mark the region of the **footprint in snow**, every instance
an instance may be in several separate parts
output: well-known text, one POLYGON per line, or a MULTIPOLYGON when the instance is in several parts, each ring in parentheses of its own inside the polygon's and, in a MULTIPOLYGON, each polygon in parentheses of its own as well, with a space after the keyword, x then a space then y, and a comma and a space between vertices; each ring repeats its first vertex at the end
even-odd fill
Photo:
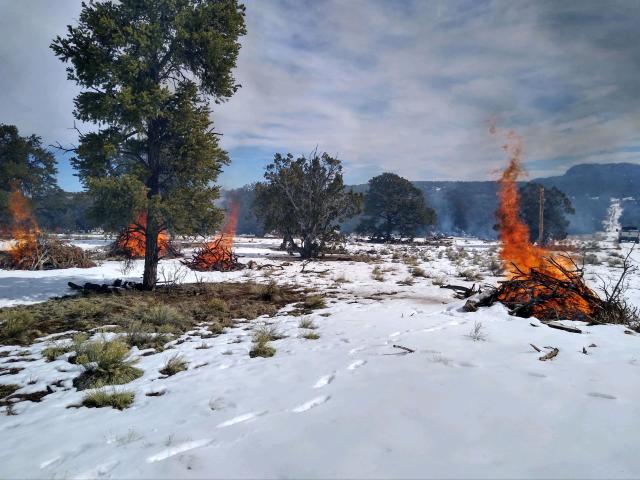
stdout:
POLYGON ((335 372, 332 373, 321 377, 320 377, 314 385, 313 388, 316 389, 324 387, 329 384, 334 380, 335 376, 335 372))
POLYGON ((325 403, 332 397, 329 396, 320 396, 306 402, 294 408, 292 411, 296 413, 299 413, 307 411, 315 407, 325 403))
POLYGON ((146 458, 147 463, 152 463, 163 460, 196 448, 200 448, 211 444, 214 441, 210 439, 202 439, 200 440, 190 441, 175 445, 168 448, 146 458))
POLYGON ((358 347, 354 348, 349 351, 349 355, 353 355, 365 349, 363 348, 365 347, 358 347))
POLYGON ((222 428, 234 425, 239 423, 243 423, 254 419, 267 413, 267 411, 263 411, 261 412, 252 412, 234 417, 228 420, 217 425, 217 428, 222 428))
POLYGON ((355 370, 361 367, 366 364, 366 361, 364 360, 357 360, 349 365, 347 368, 349 370, 355 370))
POLYGON ((614 400, 618 398, 615 396, 603 393, 595 392, 592 392, 588 393, 589 396, 597 398, 609 399, 614 400))

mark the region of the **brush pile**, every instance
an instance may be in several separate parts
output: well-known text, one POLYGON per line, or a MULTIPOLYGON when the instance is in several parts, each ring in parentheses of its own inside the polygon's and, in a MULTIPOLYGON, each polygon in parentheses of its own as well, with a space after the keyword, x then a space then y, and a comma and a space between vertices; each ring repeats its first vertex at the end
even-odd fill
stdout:
POLYGON ((238 256, 233 252, 232 247, 233 238, 229 238, 224 235, 220 235, 214 240, 203 245, 195 251, 191 260, 186 260, 181 262, 192 270, 201 271, 220 271, 225 272, 243 269, 246 266, 238 261, 238 256))
POLYGON ((14 245, 0 256, 0 266, 6 269, 29 270, 41 270, 75 268, 88 268, 96 266, 86 251, 78 247, 48 235, 40 233, 28 237, 16 240, 14 245))

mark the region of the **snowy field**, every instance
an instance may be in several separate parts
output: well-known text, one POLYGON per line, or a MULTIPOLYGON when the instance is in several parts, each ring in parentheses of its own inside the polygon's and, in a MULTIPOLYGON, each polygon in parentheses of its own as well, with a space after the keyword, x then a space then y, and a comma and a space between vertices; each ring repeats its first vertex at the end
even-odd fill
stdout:
MULTIPOLYGON (((46 338, 30 347, 25 357, 15 355, 23 347, 0 347, 0 352, 10 352, 0 363, 25 368, 10 380, 24 386, 19 392, 39 391, 56 382, 60 387, 37 403, 19 402, 13 416, 0 415, 0 478, 411 478, 415 477, 496 478, 639 478, 640 458, 637 453, 640 415, 640 334, 626 334, 623 326, 581 326, 582 335, 548 328, 535 319, 512 318, 500 304, 471 313, 461 311, 464 302, 438 284, 497 283, 490 270, 498 245, 473 239, 454 239, 451 246, 391 246, 351 243, 350 254, 375 250, 381 262, 319 261, 306 265, 275 250, 279 240, 240 238, 235 245, 241 261, 276 264, 283 269, 197 274, 185 271, 183 281, 256 281, 303 285, 327 296, 327 307, 310 315, 321 338, 309 341, 301 337, 300 319, 282 310, 277 317, 255 319, 252 324, 273 323, 287 337, 271 343, 278 351, 273 358, 250 358, 251 324, 242 324, 204 341, 212 348, 198 349, 203 339, 188 335, 171 350, 138 359, 144 376, 122 387, 136 393, 134 404, 123 412, 112 409, 66 408, 81 401, 83 394, 70 386, 82 369, 62 358, 47 363, 39 353, 51 343, 46 338), (181 353, 189 362, 189 370, 164 379, 158 372, 169 357, 181 353), (543 363, 530 345, 559 347, 559 356, 543 363), (427 276, 411 276, 410 255, 427 276), (476 340, 470 333, 480 323, 476 340), (393 345, 414 349, 411 354, 393 345)), ((117 278, 139 279, 142 261, 124 276, 119 262, 105 262, 96 268, 35 272, 0 271, 0 306, 36 302, 67 293, 67 281, 108 281, 117 278)), ((596 288, 600 277, 616 277, 617 260, 629 247, 614 244, 615 219, 608 234, 600 236, 595 254, 601 265, 588 265, 586 278, 596 288)), ((178 260, 161 261, 160 272, 168 277, 181 273, 178 260)), ((640 306, 640 278, 632 278, 628 296, 640 306)), ((93 248, 100 239, 79 240, 80 244, 93 248)))

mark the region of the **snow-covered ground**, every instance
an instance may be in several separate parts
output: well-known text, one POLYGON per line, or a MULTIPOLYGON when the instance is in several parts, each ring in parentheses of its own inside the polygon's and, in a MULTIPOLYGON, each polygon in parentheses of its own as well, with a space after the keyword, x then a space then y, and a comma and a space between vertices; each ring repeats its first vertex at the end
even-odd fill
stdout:
MULTIPOLYGON (((10 380, 25 386, 20 392, 38 391, 58 380, 61 387, 38 403, 19 402, 13 416, 0 416, 0 477, 97 478, 292 478, 531 477, 637 478, 640 474, 637 434, 640 419, 640 335, 625 334, 622 326, 581 327, 583 335, 550 329, 536 320, 511 317, 501 304, 472 313, 460 311, 464 301, 454 299, 451 291, 439 288, 438 283, 474 284, 458 276, 468 270, 480 272, 489 284, 500 280, 486 271, 497 245, 470 239, 455 239, 453 247, 421 247, 350 244, 351 252, 375 250, 383 257, 381 263, 318 261, 305 266, 275 250, 278 239, 239 239, 235 246, 242 259, 283 266, 268 276, 266 270, 199 274, 185 271, 184 281, 273 280, 307 286, 328 295, 328 307, 308 316, 318 326, 319 340, 301 339, 300 318, 288 315, 286 308, 275 318, 260 318, 251 323, 274 323, 287 338, 272 342, 278 353, 272 358, 249 358, 251 332, 246 323, 205 341, 211 349, 196 349, 204 341, 197 336, 162 353, 138 358, 144 376, 120 388, 136 392, 134 404, 127 410, 70 408, 84 396, 70 385, 81 369, 62 359, 47 363, 38 353, 49 344, 45 340, 30 347, 28 355, 10 365, 26 368, 10 380), (189 361, 189 370, 164 379, 157 371, 177 352, 189 361), (413 285, 397 284, 410 276, 410 268, 400 257, 407 252, 416 257, 429 278, 415 277, 413 285), (554 360, 542 362, 530 345, 560 348, 554 360), (469 335, 479 323, 481 340, 469 335), (383 278, 371 278, 377 264, 383 278), (394 344, 416 350, 409 354, 394 344)), ((140 277, 141 261, 125 276, 117 262, 106 262, 94 269, 39 272, 0 272, 0 305, 28 303, 67 293, 66 282, 140 277)), ((607 263, 628 250, 607 238, 595 253, 605 264, 588 267, 587 278, 596 285, 600 276, 614 276, 618 268, 607 263)), ((633 277, 628 294, 640 306, 640 279, 633 277)), ((180 269, 179 261, 167 260, 160 264, 167 277, 180 269)), ((0 347, 0 351, 25 350, 17 347, 0 347)))

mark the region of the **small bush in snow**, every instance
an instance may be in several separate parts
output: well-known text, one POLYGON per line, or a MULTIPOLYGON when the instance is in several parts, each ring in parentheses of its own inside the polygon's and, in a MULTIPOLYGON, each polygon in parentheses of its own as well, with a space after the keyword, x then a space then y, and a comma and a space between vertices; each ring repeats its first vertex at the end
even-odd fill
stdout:
POLYGON ((445 284, 446 282, 446 277, 442 276, 436 276, 432 281, 433 285, 440 286, 445 284))
POLYGON ((134 346, 141 350, 152 348, 159 351, 163 350, 165 345, 171 340, 171 335, 166 333, 158 332, 160 333, 153 332, 151 328, 139 321, 131 321, 127 327, 125 335, 125 340, 129 346, 134 347, 134 346))
POLYGON ((69 344, 54 344, 50 346, 43 349, 42 354, 45 359, 50 362, 55 360, 62 355, 69 352, 73 350, 73 345, 69 344))
POLYGON ((468 336, 473 340, 476 341, 482 341, 486 340, 486 337, 483 331, 483 326, 481 322, 474 322, 474 325, 468 336))
POLYGON ((592 253, 586 253, 583 257, 583 263, 586 265, 599 265, 600 261, 597 255, 592 253))
POLYGON ((403 280, 397 281, 398 285, 409 286, 413 285, 415 284, 415 280, 412 276, 408 276, 403 280))
POLYGON ((278 301, 281 297, 280 292, 281 292, 280 288, 277 283, 272 279, 268 284, 260 286, 259 296, 262 300, 269 301, 278 301))
POLYGON ((85 372, 74 380, 74 386, 79 389, 98 388, 107 385, 117 385, 124 384, 139 378, 143 374, 142 370, 133 367, 135 361, 127 360, 129 353, 129 347, 120 340, 98 340, 94 341, 77 341, 74 346, 75 353, 74 362, 85 367, 85 372))
POLYGON ((123 410, 129 407, 133 403, 135 396, 133 392, 123 391, 116 391, 108 392, 102 389, 98 389, 88 393, 83 397, 82 405, 91 408, 111 407, 119 410, 123 410))
POLYGON ((416 266, 410 269, 410 272, 413 277, 416 277, 427 278, 427 274, 423 268, 416 266))
POLYGON ((303 303, 304 309, 321 309, 326 307, 325 299, 321 296, 317 295, 313 295, 308 297, 307 297, 303 303))
POLYGON ((285 338, 279 331, 275 325, 263 325, 256 328, 253 333, 253 341, 256 343, 265 343, 269 341, 273 341, 285 338))
POLYGON ((167 360, 164 366, 159 372, 164 375, 171 376, 176 374, 182 371, 186 371, 188 367, 188 363, 187 362, 182 355, 176 354, 167 360))
POLYGON ((304 318, 299 321, 299 328, 306 329, 316 329, 317 327, 311 318, 304 318))
POLYGON ((249 353, 250 358, 261 357, 267 358, 271 357, 276 353, 276 349, 269 345, 267 341, 263 338, 257 341, 256 341, 254 336, 254 344, 252 348, 249 353))
POLYGON ((377 280, 375 281, 383 282, 385 279, 384 275, 381 268, 379 266, 375 266, 372 271, 371 275, 372 279, 377 280))
POLYGON ((483 276, 478 272, 476 270, 470 269, 463 269, 465 270, 458 271, 458 276, 468 281, 479 281, 483 280, 483 276))
POLYGON ((320 335, 317 333, 313 331, 310 331, 303 334, 302 337, 308 340, 315 340, 320 338, 320 335))

